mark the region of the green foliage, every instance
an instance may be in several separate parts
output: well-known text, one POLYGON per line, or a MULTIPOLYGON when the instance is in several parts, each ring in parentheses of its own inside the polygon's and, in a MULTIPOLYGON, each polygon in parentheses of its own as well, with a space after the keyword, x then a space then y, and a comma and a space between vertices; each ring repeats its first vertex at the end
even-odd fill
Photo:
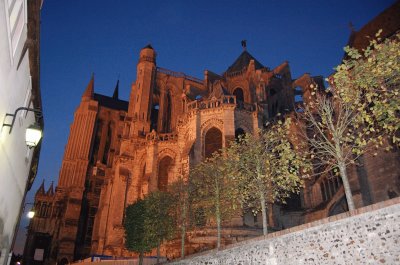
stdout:
POLYGON ((146 202, 143 200, 138 200, 133 204, 129 205, 126 209, 126 213, 124 225, 125 231, 125 246, 128 250, 133 251, 139 253, 145 253, 150 251, 157 246, 157 238, 147 233, 145 223, 148 217, 146 211, 146 202))
POLYGON ((331 82, 332 87, 335 92, 335 96, 347 104, 350 104, 351 108, 359 113, 355 121, 357 123, 355 127, 364 134, 368 140, 373 139, 379 144, 382 144, 382 135, 389 135, 392 143, 396 145, 400 144, 399 132, 400 126, 399 117, 400 119, 400 34, 398 33, 393 37, 382 42, 379 36, 382 31, 379 31, 374 39, 366 49, 360 52, 354 48, 346 47, 345 50, 348 57, 342 64, 338 66, 331 82))
POLYGON ((178 180, 169 185, 168 190, 172 199, 171 205, 174 210, 173 213, 175 223, 177 229, 181 229, 183 226, 187 227, 188 223, 189 199, 189 194, 190 192, 189 187, 189 183, 182 178, 179 178, 178 180))
POLYGON ((304 107, 304 112, 297 115, 304 121, 305 127, 304 137, 310 147, 312 160, 320 173, 338 169, 342 179, 350 211, 355 208, 347 175, 346 165, 354 163, 358 156, 384 144, 384 136, 390 136, 392 144, 399 145, 400 107, 399 91, 400 87, 400 34, 381 42, 378 31, 377 40, 372 40, 368 48, 360 52, 354 48, 346 47, 347 58, 336 69, 336 73, 329 79, 330 87, 327 93, 319 93, 317 86, 309 85, 317 95, 314 100, 304 107))
POLYGON ((179 178, 176 182, 172 183, 168 188, 169 191, 172 197, 172 204, 171 206, 174 211, 174 226, 176 230, 179 230, 181 237, 181 258, 183 258, 185 254, 185 241, 186 231, 189 224, 188 220, 190 208, 189 209, 190 203, 190 187, 189 183, 182 178, 179 178))
POLYGON ((172 209, 173 201, 173 196, 167 192, 156 191, 151 193, 144 198, 146 211, 145 228, 146 233, 149 238, 155 238, 158 243, 157 245, 161 244, 162 241, 170 239, 173 237, 175 229, 174 228, 173 207, 172 209))
POLYGON ((216 152, 211 157, 195 166, 193 170, 191 170, 191 183, 193 187, 192 195, 195 201, 200 202, 199 204, 204 211, 205 215, 209 217, 211 216, 215 216, 218 206, 222 207, 219 209, 221 218, 225 219, 231 217, 232 213, 237 209, 237 204, 235 204, 234 196, 235 191, 229 177, 230 169, 228 166, 226 157, 222 153, 216 152))
POLYGON ((137 201, 126 208, 126 213, 124 225, 125 231, 125 245, 128 250, 142 254, 150 251, 161 244, 165 240, 170 239, 174 234, 174 221, 171 208, 173 197, 167 193, 156 191, 158 192, 151 193, 142 200, 137 201))
POLYGON ((236 184, 236 188, 238 192, 239 199, 244 206, 253 210, 254 214, 261 210, 263 206, 261 201, 263 196, 266 203, 285 202, 285 198, 289 197, 293 193, 298 193, 302 184, 302 180, 299 176, 308 170, 310 166, 305 158, 301 157, 294 149, 290 142, 288 133, 290 130, 291 119, 288 117, 285 122, 279 121, 275 124, 271 125, 265 130, 254 134, 246 134, 237 142, 232 144, 227 150, 228 155, 231 159, 231 167, 235 173, 231 175, 236 184))
POLYGON ((217 225, 218 240, 217 245, 219 249, 220 243, 221 223, 233 215, 237 210, 235 190, 230 178, 228 177, 231 171, 228 164, 226 156, 216 151, 211 157, 200 163, 190 171, 190 181, 193 188, 191 194, 194 211, 198 213, 204 213, 204 216, 198 215, 197 217, 214 217, 217 225))

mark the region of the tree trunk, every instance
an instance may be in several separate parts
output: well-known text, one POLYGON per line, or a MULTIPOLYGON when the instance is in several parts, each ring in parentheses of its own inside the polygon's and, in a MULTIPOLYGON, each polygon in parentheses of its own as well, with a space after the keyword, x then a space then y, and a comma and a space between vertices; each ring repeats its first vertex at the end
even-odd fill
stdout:
POLYGON ((139 265, 143 265, 143 252, 140 252, 139 257, 139 265))
POLYGON ((267 235, 268 231, 267 230, 268 221, 267 223, 267 211, 265 195, 261 190, 260 193, 260 200, 262 213, 263 227, 263 235, 267 235))
POLYGON ((185 239, 186 229, 187 207, 188 200, 187 202, 186 194, 184 194, 184 198, 182 212, 182 221, 181 226, 182 224, 181 231, 181 258, 184 258, 185 254, 185 239))
POLYGON ((340 173, 343 183, 346 199, 347 199, 348 207, 350 211, 355 209, 355 207, 354 203, 350 186, 347 174, 346 166, 345 163, 341 162, 339 162, 338 165, 340 173))
POLYGON ((186 224, 183 224, 181 230, 181 258, 184 258, 185 254, 185 238, 186 228, 186 224))
POLYGON ((216 210, 215 215, 216 213, 217 231, 217 249, 220 249, 220 245, 221 229, 221 218, 220 205, 220 201, 219 186, 218 177, 215 178, 216 192, 216 197, 215 204, 216 210))
POLYGON ((219 211, 219 203, 215 206, 217 207, 216 211, 218 212, 217 215, 217 249, 220 249, 221 235, 221 217, 219 211))
POLYGON ((160 254, 160 244, 161 246, 160 242, 157 247, 157 264, 159 264, 160 254))

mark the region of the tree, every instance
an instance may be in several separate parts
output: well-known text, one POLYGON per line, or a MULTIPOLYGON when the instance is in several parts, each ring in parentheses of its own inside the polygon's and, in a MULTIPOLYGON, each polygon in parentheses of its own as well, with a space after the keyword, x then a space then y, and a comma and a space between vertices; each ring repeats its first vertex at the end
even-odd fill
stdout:
POLYGON ((372 144, 377 147, 384 143, 384 135, 391 136, 393 144, 399 144, 398 134, 400 126, 400 99, 399 95, 400 83, 400 54, 399 33, 393 38, 379 44, 380 39, 373 40, 368 48, 361 54, 355 48, 345 47, 348 57, 336 68, 336 72, 330 79, 330 88, 325 92, 321 92, 315 85, 311 84, 313 98, 304 107, 298 116, 304 125, 303 137, 309 145, 312 152, 312 158, 316 167, 322 167, 322 172, 338 169, 342 179, 349 210, 354 210, 355 207, 347 174, 347 166, 354 163, 359 156, 371 149, 372 144))
POLYGON ((178 180, 170 185, 168 189, 173 197, 172 206, 175 210, 175 227, 180 230, 181 240, 181 258, 185 257, 185 238, 187 229, 189 212, 189 206, 190 200, 189 202, 190 188, 189 183, 182 178, 179 178, 178 180))
POLYGON ((304 123, 304 130, 302 135, 310 147, 313 164, 317 172, 323 173, 338 169, 342 180, 349 210, 355 209, 350 186, 346 169, 349 164, 353 163, 358 156, 354 156, 354 152, 360 153, 367 145, 365 134, 369 129, 363 128, 356 129, 357 120, 360 113, 352 109, 351 106, 335 96, 332 97, 325 93, 321 94, 317 94, 317 92, 312 92, 316 94, 315 100, 304 106, 302 113, 299 113, 300 123, 304 123))
POLYGON ((137 201, 126 208, 126 213, 124 225, 125 231, 125 245, 128 250, 139 253, 139 264, 143 264, 143 254, 150 251, 157 246, 157 263, 159 258, 159 247, 163 241, 171 238, 174 234, 174 222, 172 212, 172 197, 170 194, 163 192, 157 191, 149 194, 142 200, 137 201))
POLYGON ((287 118, 285 122, 279 121, 275 124, 269 126, 266 130, 260 131, 254 134, 246 134, 236 142, 232 143, 230 147, 226 150, 227 155, 230 159, 230 168, 235 172, 229 175, 235 183, 236 194, 244 207, 252 209, 255 215, 261 209, 263 224, 263 234, 267 235, 267 204, 271 204, 278 201, 285 204, 285 198, 289 197, 291 193, 298 193, 302 184, 302 180, 299 176, 303 170, 305 173, 309 167, 306 159, 298 155, 289 141, 289 131, 291 119, 287 118))
POLYGON ((214 217, 217 225, 217 247, 219 250, 221 242, 221 225, 223 220, 233 215, 237 209, 234 198, 235 191, 230 178, 228 177, 230 170, 226 162, 227 160, 225 156, 219 152, 214 152, 212 156, 194 167, 190 173, 190 181, 193 186, 192 196, 194 197, 194 203, 195 207, 199 207, 203 210, 207 217, 214 217))
POLYGON ((155 243, 157 247, 157 263, 159 262, 160 250, 160 246, 163 241, 170 239, 174 236, 175 229, 173 215, 172 210, 173 212, 172 204, 173 206, 173 196, 168 193, 159 191, 155 191, 147 195, 144 200, 145 204, 145 217, 144 224, 146 236, 151 239, 155 239, 155 243))
MULTIPOLYGON (((361 52, 354 48, 348 47, 344 47, 348 57, 336 68, 336 72, 331 79, 331 85, 337 96, 344 102, 350 105, 353 110, 357 110, 360 114, 357 119, 360 127, 365 126, 372 129, 380 135, 384 134, 390 137, 393 145, 400 145, 399 131, 400 124, 400 32, 382 42, 379 36, 382 30, 380 30, 367 48, 361 52)), ((380 137, 377 142, 382 143, 382 137, 380 137)))
POLYGON ((139 254, 139 265, 143 265, 143 257, 144 253, 148 252, 157 246, 158 240, 151 234, 146 231, 146 227, 145 223, 147 218, 146 209, 146 204, 144 200, 139 200, 133 204, 129 205, 126 209, 126 213, 124 225, 125 231, 125 246, 128 250, 133 251, 139 254))

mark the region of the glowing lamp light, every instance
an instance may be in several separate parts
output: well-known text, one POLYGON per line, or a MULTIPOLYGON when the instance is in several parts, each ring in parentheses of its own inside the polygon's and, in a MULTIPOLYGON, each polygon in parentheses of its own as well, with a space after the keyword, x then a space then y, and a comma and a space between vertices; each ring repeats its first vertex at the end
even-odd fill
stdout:
POLYGON ((40 127, 35 123, 35 124, 30 125, 26 130, 25 140, 28 147, 31 148, 36 146, 39 142, 42 137, 42 131, 40 127))
POLYGON ((27 213, 27 217, 30 219, 32 219, 34 217, 35 213, 33 209, 32 209, 27 213))
MULTIPOLYGON (((35 147, 39 142, 42 136, 42 131, 38 124, 36 123, 29 126, 26 130, 26 143, 29 148, 35 147)), ((14 114, 10 113, 6 113, 6 114, 5 118, 9 117, 13 117, 11 123, 9 123, 3 122, 3 126, 1 127, 9 127, 9 134, 11 134, 17 116, 17 112, 25 110, 26 112, 30 111, 35 113, 35 118, 37 119, 42 118, 42 113, 41 109, 36 109, 24 107, 20 107, 15 110, 14 114)))

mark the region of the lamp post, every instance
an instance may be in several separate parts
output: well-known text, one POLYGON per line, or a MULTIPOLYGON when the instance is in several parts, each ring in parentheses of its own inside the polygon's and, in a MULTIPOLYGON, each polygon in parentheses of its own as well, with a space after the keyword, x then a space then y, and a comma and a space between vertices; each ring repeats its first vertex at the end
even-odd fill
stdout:
MULTIPOLYGON (((42 130, 40 126, 35 122, 35 123, 31 125, 26 129, 25 140, 26 143, 29 148, 35 147, 39 142, 42 137, 42 130)), ((13 117, 11 123, 7 123, 4 121, 2 126, 5 127, 9 127, 9 134, 11 134, 16 118, 18 112, 22 110, 30 111, 35 113, 36 118, 38 119, 42 117, 42 112, 40 109, 36 109, 24 107, 20 107, 15 110, 14 114, 10 113, 6 113, 6 114, 5 118, 9 117, 13 117)))

